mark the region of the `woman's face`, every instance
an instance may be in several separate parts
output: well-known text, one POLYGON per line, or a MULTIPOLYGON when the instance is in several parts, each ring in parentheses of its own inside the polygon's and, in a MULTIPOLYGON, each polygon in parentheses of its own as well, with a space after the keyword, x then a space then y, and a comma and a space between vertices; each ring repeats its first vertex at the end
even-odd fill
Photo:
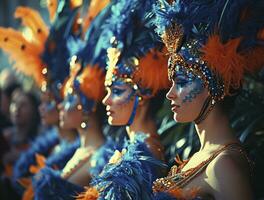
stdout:
POLYGON ((35 109, 34 109, 30 100, 28 96, 22 92, 19 92, 14 95, 13 95, 10 106, 10 114, 12 123, 16 125, 27 125, 31 124, 33 119, 34 113, 33 113, 35 109))
POLYGON ((208 91, 204 88, 202 80, 196 76, 190 73, 187 74, 184 69, 180 68, 175 74, 175 77, 172 82, 172 86, 166 96, 171 102, 172 110, 174 114, 174 120, 178 122, 189 122, 193 121, 197 118, 208 95, 208 91))
POLYGON ((76 94, 69 94, 71 95, 67 95, 64 100, 59 106, 60 127, 64 129, 76 129, 80 128, 80 126, 83 120, 82 105, 81 107, 79 96, 76 94))
POLYGON ((103 100, 103 104, 106 105, 106 109, 108 118, 108 122, 110 125, 119 126, 126 125, 128 122, 130 118, 132 112, 135 99, 134 91, 130 85, 120 81, 119 82, 115 82, 111 87, 106 87, 107 93, 103 100))
POLYGON ((59 111, 57 110, 57 106, 56 102, 51 96, 48 92, 45 92, 41 94, 41 103, 39 107, 39 111, 41 116, 42 123, 45 125, 57 125, 59 121, 59 111))

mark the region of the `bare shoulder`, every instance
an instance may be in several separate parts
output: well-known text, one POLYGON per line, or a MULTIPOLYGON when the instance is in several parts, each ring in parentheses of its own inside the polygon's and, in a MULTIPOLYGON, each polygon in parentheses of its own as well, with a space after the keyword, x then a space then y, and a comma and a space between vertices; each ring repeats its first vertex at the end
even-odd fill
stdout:
POLYGON ((215 199, 227 199, 225 200, 233 199, 248 200, 253 199, 252 194, 250 182, 250 178, 249 167, 248 163, 245 157, 241 153, 233 151, 225 151, 217 156, 207 167, 206 173, 208 177, 208 182, 211 187, 215 197, 215 199))

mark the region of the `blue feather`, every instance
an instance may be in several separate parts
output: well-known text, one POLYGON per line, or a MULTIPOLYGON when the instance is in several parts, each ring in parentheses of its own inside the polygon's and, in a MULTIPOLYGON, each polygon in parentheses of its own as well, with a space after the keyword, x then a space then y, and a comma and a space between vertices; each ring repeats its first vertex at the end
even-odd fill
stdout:
POLYGON ((38 174, 33 177, 33 181, 34 197, 35 200, 56 200, 60 199, 67 200, 74 200, 78 193, 84 192, 82 191, 85 190, 81 187, 67 181, 61 178, 59 172, 47 167, 41 170, 38 174))
POLYGON ((159 161, 155 159, 152 155, 144 142, 146 135, 137 133, 134 141, 126 140, 125 139, 123 149, 127 150, 119 163, 106 165, 100 175, 92 180, 92 184, 100 191, 100 199, 109 199, 113 200, 130 199, 132 198, 136 200, 139 199, 143 199, 147 200, 152 198, 152 182, 161 175, 161 171, 165 166, 159 161))
POLYGON ((183 28, 186 38, 203 38, 205 40, 212 34, 216 32, 219 34, 223 42, 225 42, 233 38, 242 37, 243 39, 240 49, 242 50, 254 46, 258 42, 256 37, 259 30, 264 29, 264 2, 260 0, 253 1, 249 0, 221 0, 223 1, 215 0, 176 0, 171 5, 164 0, 159 0, 157 4, 154 7, 154 11, 157 16, 153 23, 157 25, 156 32, 161 36, 167 28, 171 26, 172 23, 179 23, 183 28), (247 8, 249 15, 243 20, 241 20, 241 15, 247 8))

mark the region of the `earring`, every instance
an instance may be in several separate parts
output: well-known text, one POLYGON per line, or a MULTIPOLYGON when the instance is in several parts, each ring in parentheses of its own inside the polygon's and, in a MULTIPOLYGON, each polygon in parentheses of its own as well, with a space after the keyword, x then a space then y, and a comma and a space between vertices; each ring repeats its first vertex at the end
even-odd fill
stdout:
POLYGON ((86 129, 88 126, 88 117, 85 113, 83 116, 83 120, 80 125, 80 126, 82 129, 86 129))

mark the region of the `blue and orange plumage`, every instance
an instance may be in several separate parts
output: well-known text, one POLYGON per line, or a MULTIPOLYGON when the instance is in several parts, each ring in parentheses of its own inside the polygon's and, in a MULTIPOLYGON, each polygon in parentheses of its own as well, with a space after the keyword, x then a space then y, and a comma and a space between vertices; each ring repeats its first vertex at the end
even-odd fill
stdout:
POLYGON ((86 188, 86 192, 79 196, 78 200, 101 199, 124 199, 133 197, 133 199, 152 199, 152 194, 151 189, 152 183, 159 175, 165 166, 161 161, 155 159, 144 142, 147 137, 145 134, 137 133, 134 138, 134 140, 125 140, 124 145, 122 150, 115 159, 110 159, 108 164, 104 168, 102 172, 96 177, 92 181, 91 188, 86 188))
POLYGON ((264 5, 263 1, 259 0, 253 2, 249 0, 242 0, 232 1, 228 0, 222 1, 197 0, 193 1, 189 0, 176 0, 170 4, 165 0, 159 0, 159 4, 155 8, 157 16, 155 23, 157 26, 157 32, 161 35, 174 24, 180 24, 186 40, 193 38, 199 38, 204 44, 200 50, 202 54, 201 58, 207 63, 213 72, 220 75, 225 85, 225 93, 229 94, 231 88, 236 88, 240 87, 244 76, 246 72, 251 72, 264 66, 264 57, 261 55, 264 53, 263 38, 259 37, 263 33, 264 25, 264 15, 263 13, 264 5))

